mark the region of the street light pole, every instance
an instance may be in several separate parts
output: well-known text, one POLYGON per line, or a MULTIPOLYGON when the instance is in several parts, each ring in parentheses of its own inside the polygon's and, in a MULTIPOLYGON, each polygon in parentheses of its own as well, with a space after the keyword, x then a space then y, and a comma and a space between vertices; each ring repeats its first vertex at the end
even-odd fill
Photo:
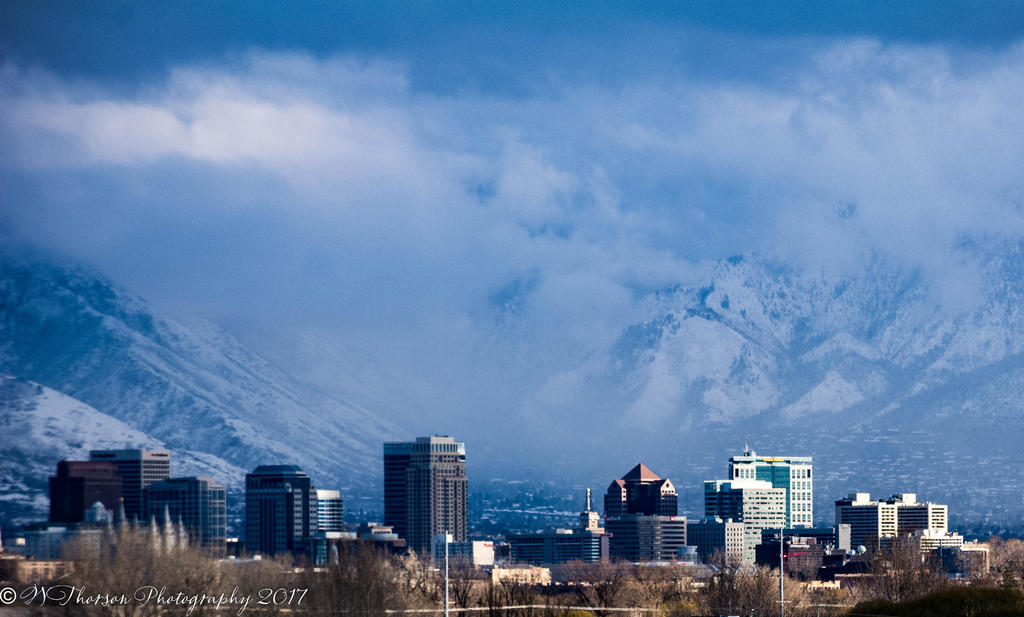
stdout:
POLYGON ((784 528, 782 528, 779 533, 780 549, 779 580, 779 593, 780 613, 780 617, 784 617, 784 560, 785 556, 784 551, 784 528))
POLYGON ((444 600, 444 617, 449 617, 449 561, 448 530, 445 530, 444 541, 445 546, 444 557, 445 579, 444 600))

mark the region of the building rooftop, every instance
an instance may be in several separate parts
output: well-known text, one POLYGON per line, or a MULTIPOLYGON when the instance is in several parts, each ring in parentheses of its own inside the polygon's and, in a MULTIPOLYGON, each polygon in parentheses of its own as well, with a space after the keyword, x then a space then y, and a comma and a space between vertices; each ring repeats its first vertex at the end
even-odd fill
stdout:
POLYGON ((296 465, 259 465, 251 474, 269 474, 294 473, 305 474, 300 467, 296 465))
POLYGON ((661 478, 642 463, 639 463, 621 479, 628 481, 654 481, 661 480, 661 478))

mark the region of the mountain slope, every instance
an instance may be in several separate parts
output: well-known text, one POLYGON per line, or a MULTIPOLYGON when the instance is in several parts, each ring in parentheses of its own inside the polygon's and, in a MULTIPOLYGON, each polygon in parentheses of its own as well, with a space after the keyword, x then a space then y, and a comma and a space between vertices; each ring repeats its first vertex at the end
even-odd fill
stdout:
POLYGON ((648 298, 649 318, 626 329, 603 362, 591 362, 580 374, 554 377, 580 386, 565 398, 591 401, 595 419, 620 427, 617 445, 596 444, 609 452, 635 450, 668 475, 686 492, 680 502, 690 514, 701 512, 700 481, 725 476, 728 456, 739 453, 745 440, 764 454, 812 455, 816 460, 816 514, 823 522, 831 519, 831 501, 856 490, 879 493, 916 492, 923 498, 950 503, 954 520, 1024 522, 1019 502, 1007 498, 1006 486, 1024 486, 1024 469, 1015 463, 1024 424, 1024 254, 1021 244, 1007 242, 998 245, 965 245, 963 258, 975 271, 953 306, 921 272, 876 259, 851 274, 829 276, 756 255, 720 261, 703 284, 670 289, 648 298))
MULTIPOLYGON (((0 469, 0 508, 5 519, 26 519, 44 516, 49 507, 47 478, 55 473, 55 462, 59 460, 87 460, 89 449, 143 448, 164 449, 165 444, 79 401, 36 383, 0 374, 0 449, 3 453, 4 464, 0 469)), ((172 455, 172 474, 181 476, 199 475, 216 477, 236 493, 240 491, 245 471, 211 454, 186 450, 173 450, 172 455)))
MULTIPOLYGON (((222 330, 205 323, 186 323, 156 314, 146 303, 85 269, 6 256, 0 262, 0 371, 53 388, 86 404, 177 451, 191 451, 219 457, 246 471, 262 463, 300 463, 321 487, 375 486, 380 442, 396 433, 393 426, 362 407, 300 381, 252 352, 222 330)), ((231 484, 242 479, 219 478, 222 483, 231 484)))

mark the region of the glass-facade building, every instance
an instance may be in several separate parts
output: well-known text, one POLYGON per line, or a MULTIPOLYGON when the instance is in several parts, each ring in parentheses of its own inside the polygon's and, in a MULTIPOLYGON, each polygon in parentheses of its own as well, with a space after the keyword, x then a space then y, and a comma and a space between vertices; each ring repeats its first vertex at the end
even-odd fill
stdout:
POLYGON ((316 494, 318 510, 318 531, 325 532, 345 532, 343 500, 338 490, 316 490, 316 494))
POLYGON ((183 477, 167 479, 152 483, 144 490, 147 518, 163 526, 180 522, 185 527, 190 541, 203 547, 209 554, 219 557, 224 555, 226 534, 226 489, 213 479, 201 477, 183 477))
POLYGON ((747 449, 743 455, 731 457, 729 463, 729 477, 733 480, 755 480, 769 482, 773 488, 785 489, 786 527, 813 527, 813 472, 812 457, 778 457, 758 456, 755 451, 747 449))

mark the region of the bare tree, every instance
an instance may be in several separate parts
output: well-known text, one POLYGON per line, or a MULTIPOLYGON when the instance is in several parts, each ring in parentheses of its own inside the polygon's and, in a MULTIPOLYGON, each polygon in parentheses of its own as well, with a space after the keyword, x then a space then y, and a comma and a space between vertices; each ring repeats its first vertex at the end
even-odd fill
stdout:
POLYGON ((994 535, 987 543, 990 549, 990 563, 992 572, 998 576, 1001 584, 1005 586, 1012 579, 1016 587, 1020 587, 1024 582, 1024 541, 1015 538, 1003 539, 994 535))
MULTIPOLYGON (((63 591, 73 587, 86 590, 86 595, 96 593, 127 600, 99 604, 70 601, 63 606, 66 614, 105 617, 144 617, 164 614, 169 609, 160 599, 179 598, 179 602, 189 603, 188 597, 223 588, 226 577, 214 561, 203 555, 197 547, 189 545, 186 541, 155 527, 146 529, 124 525, 104 531, 98 541, 75 541, 65 547, 64 556, 73 561, 73 571, 61 582, 63 591)), ((202 616, 215 614, 211 605, 196 601, 190 615, 202 616)))
POLYGON ((927 560, 923 559, 919 546, 912 537, 902 536, 891 540, 871 550, 868 557, 871 568, 870 576, 861 588, 871 599, 876 598, 898 602, 943 589, 947 586, 948 582, 938 563, 931 559, 927 560))
POLYGON ((366 617, 384 614, 385 610, 407 608, 409 599, 402 594, 402 586, 394 584, 400 573, 392 559, 378 551, 371 543, 356 542, 338 551, 338 563, 319 569, 304 570, 303 583, 309 590, 310 599, 305 611, 312 615, 337 615, 341 614, 366 617))
POLYGON ((618 607, 624 601, 628 585, 633 577, 633 566, 626 562, 614 561, 587 563, 577 561, 566 564, 564 570, 568 576, 576 599, 579 605, 593 609, 600 615, 606 614, 599 609, 618 607))
POLYGON ((449 588, 451 599, 457 607, 467 608, 473 605, 479 590, 483 583, 483 578, 477 568, 467 560, 459 559, 454 561, 449 570, 449 588))
POLYGON ((633 577, 635 588, 633 595, 638 601, 639 605, 645 608, 657 608, 669 603, 681 601, 683 596, 684 581, 688 579, 688 572, 682 568, 676 567, 640 566, 634 570, 633 577))
POLYGON ((708 580, 703 595, 701 603, 706 611, 733 614, 734 605, 738 608, 738 595, 739 561, 727 559, 725 551, 715 551, 707 560, 714 572, 713 576, 708 580))

